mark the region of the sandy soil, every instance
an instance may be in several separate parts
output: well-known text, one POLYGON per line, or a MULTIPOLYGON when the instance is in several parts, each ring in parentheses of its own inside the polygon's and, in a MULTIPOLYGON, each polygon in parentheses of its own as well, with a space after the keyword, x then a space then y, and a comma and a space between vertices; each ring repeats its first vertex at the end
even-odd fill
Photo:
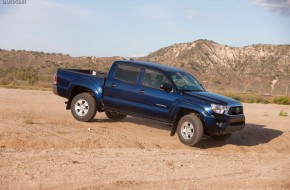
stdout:
POLYGON ((167 125, 130 116, 121 122, 110 122, 103 113, 98 113, 94 121, 89 123, 78 122, 71 116, 70 112, 65 110, 64 99, 54 95, 51 92, 0 88, 0 101, 1 105, 0 118, 0 189, 157 189, 290 189, 290 117, 277 116, 283 108, 290 116, 290 106, 251 104, 244 104, 247 121, 246 127, 243 131, 235 133, 230 139, 223 143, 218 143, 205 136, 200 147, 191 148, 184 145, 179 141, 177 136, 169 137, 170 129, 167 125), (33 124, 28 124, 30 119, 33 124))

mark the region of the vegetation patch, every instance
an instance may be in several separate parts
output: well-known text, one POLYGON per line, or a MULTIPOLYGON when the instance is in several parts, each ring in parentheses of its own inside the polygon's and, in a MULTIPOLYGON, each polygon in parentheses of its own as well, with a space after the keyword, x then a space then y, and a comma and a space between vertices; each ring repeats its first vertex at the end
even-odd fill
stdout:
POLYGON ((290 97, 288 96, 278 96, 280 97, 275 97, 273 101, 275 104, 288 105, 290 105, 290 97))
POLYGON ((29 111, 26 115, 25 113, 24 119, 23 123, 24 121, 24 124, 29 125, 34 124, 33 118, 33 114, 31 110, 30 113, 29 111))
POLYGON ((279 116, 288 116, 288 114, 285 110, 281 110, 279 114, 279 116))
POLYGON ((225 92, 218 92, 218 93, 223 95, 241 102, 248 103, 255 103, 268 104, 270 103, 275 104, 286 105, 290 105, 290 96, 272 96, 268 95, 266 96, 254 94, 241 93, 225 92))

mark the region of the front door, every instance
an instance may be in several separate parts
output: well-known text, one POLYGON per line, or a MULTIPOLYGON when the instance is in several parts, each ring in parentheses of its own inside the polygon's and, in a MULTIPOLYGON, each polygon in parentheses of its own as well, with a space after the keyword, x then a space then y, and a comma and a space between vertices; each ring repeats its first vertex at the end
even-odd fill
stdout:
POLYGON ((138 102, 140 102, 142 106, 142 112, 141 114, 148 117, 159 120, 163 121, 168 122, 170 118, 170 114, 169 112, 172 105, 178 98, 179 97, 174 91, 170 92, 167 92, 161 89, 160 87, 162 83, 171 83, 166 76, 162 73, 156 70, 152 69, 144 69, 144 73, 139 86, 139 91, 138 102))

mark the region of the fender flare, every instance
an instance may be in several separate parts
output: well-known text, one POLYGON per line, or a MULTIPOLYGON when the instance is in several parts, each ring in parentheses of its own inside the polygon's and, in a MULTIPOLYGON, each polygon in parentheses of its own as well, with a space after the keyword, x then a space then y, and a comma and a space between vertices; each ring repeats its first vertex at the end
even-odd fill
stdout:
POLYGON ((186 115, 190 113, 194 113, 198 114, 201 118, 202 121, 203 116, 209 115, 207 111, 205 111, 205 109, 198 105, 187 102, 183 102, 178 104, 178 107, 175 107, 171 112, 171 113, 174 117, 171 118, 172 122, 171 121, 172 125, 170 136, 174 136, 176 132, 177 128, 178 122, 182 116, 186 115))
POLYGON ((91 84, 87 82, 89 81, 85 81, 79 80, 78 79, 76 80, 71 81, 70 86, 69 84, 68 90, 66 96, 68 99, 67 105, 67 109, 71 108, 70 107, 70 104, 74 96, 80 93, 73 93, 75 88, 83 88, 85 92, 86 91, 91 92, 94 97, 96 101, 97 107, 102 106, 102 100, 101 102, 103 91, 102 86, 97 83, 95 83, 91 84))

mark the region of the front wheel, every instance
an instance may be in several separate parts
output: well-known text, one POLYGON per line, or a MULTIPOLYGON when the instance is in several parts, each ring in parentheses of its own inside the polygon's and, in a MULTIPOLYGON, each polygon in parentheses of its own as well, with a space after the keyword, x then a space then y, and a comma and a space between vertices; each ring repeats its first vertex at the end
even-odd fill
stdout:
POLYGON ((76 95, 73 99, 71 103, 71 111, 74 118, 80 121, 84 121, 86 122, 90 121, 95 117, 97 109, 96 108, 96 102, 93 96, 89 93, 83 93, 76 95))
POLYGON ((212 139, 216 141, 224 141, 230 138, 231 137, 231 133, 227 134, 226 134, 218 136, 212 136, 212 139))
POLYGON ((106 111, 105 113, 109 119, 113 120, 114 121, 119 121, 125 118, 127 115, 119 113, 120 112, 110 111, 106 111))
POLYGON ((186 115, 181 118, 178 123, 177 132, 178 130, 178 136, 181 142, 189 146, 194 146, 198 144, 200 142, 203 135, 203 126, 201 121, 195 114, 191 113, 191 114, 186 115))

